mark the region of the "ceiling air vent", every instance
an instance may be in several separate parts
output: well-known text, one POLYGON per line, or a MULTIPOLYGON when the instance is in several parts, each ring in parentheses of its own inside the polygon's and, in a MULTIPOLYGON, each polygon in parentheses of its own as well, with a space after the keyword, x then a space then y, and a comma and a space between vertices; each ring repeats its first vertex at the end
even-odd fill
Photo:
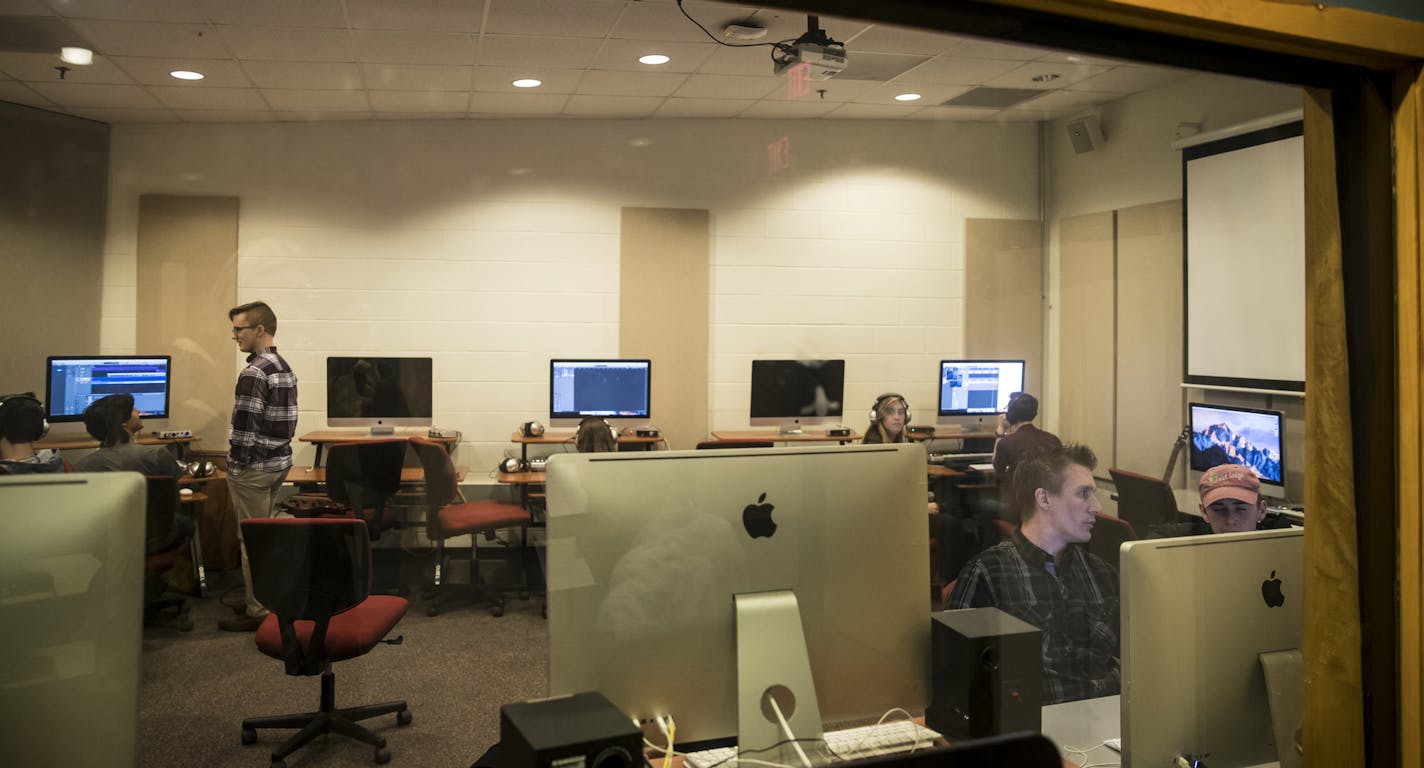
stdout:
POLYGON ((1006 108, 1048 92, 1040 89, 1025 89, 980 87, 943 102, 943 106, 961 107, 1006 108))

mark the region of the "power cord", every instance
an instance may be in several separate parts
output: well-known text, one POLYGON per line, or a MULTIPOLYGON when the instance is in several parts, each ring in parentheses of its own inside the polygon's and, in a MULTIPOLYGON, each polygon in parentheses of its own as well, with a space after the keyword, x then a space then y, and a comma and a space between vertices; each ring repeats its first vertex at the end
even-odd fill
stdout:
POLYGON ((1108 742, 1104 741, 1085 749, 1064 745, 1063 750, 1067 755, 1081 757, 1082 762, 1070 761, 1079 768, 1112 768, 1120 765, 1120 761, 1096 762, 1089 762, 1089 754, 1101 749, 1109 749, 1108 742))
POLYGON ((780 41, 760 43, 743 43, 739 44, 727 43, 711 33, 706 27, 691 16, 683 6, 683 0, 677 0, 677 6, 684 16, 706 34, 709 39, 718 44, 727 47, 756 47, 767 46, 772 48, 770 55, 774 62, 783 63, 785 59, 778 59, 776 54, 780 53, 784 56, 791 56, 795 52, 788 43, 794 43, 797 38, 790 38, 780 41))

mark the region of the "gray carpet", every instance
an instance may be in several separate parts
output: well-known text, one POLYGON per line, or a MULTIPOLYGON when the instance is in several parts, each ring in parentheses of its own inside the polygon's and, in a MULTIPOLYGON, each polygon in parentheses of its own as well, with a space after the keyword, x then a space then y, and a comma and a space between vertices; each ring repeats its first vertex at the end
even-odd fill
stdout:
MULTIPOLYGON (((493 618, 485 607, 457 606, 436 617, 427 617, 417 589, 408 613, 392 634, 405 637, 402 645, 380 645, 363 657, 334 664, 337 707, 405 699, 414 718, 410 726, 397 726, 393 715, 365 721, 386 738, 393 765, 465 768, 497 740, 499 705, 547 695, 547 632, 538 599, 509 598, 504 617, 493 618)), ((240 745, 242 718, 316 710, 319 699, 319 677, 287 677, 280 662, 257 651, 252 634, 223 632, 216 629, 218 618, 234 615, 219 599, 224 589, 241 583, 239 572, 210 573, 210 597, 188 600, 195 627, 190 633, 162 627, 145 628, 140 691, 138 765, 153 768, 202 765, 214 768, 265 768, 271 752, 291 731, 260 731, 255 745, 240 745)), ((287 765, 332 768, 373 765, 373 748, 338 736, 326 736, 288 758, 287 765)))

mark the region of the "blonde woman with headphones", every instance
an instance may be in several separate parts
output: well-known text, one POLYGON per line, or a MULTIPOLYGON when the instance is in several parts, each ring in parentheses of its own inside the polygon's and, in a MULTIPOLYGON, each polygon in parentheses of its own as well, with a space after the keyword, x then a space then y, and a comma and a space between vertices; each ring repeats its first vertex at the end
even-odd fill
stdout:
POLYGON ((870 424, 867 429, 862 443, 867 444, 899 443, 908 441, 906 426, 910 421, 910 412, 908 404, 904 396, 894 392, 887 392, 877 398, 869 413, 870 424))

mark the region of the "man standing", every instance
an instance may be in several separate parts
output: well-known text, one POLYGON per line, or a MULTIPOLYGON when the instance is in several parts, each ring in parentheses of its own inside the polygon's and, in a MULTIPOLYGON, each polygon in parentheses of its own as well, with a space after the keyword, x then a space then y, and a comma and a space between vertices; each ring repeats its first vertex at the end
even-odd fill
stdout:
POLYGON ((219 621, 219 628, 230 631, 256 631, 268 612, 253 596, 250 566, 241 535, 241 520, 272 516, 278 492, 292 464, 290 442, 294 434, 297 418, 297 379, 287 362, 278 354, 274 338, 277 328, 277 320, 271 308, 261 301, 240 305, 228 311, 234 340, 241 351, 248 354, 247 365, 240 373, 236 384, 227 467, 227 484, 238 521, 238 535, 246 597, 242 615, 219 621))
POLYGON ((1120 688, 1119 641, 1120 596, 1116 570, 1079 545, 1088 542, 1100 507, 1092 471, 1098 460, 1086 446, 1072 444, 1046 449, 1023 460, 1015 473, 1015 491, 1024 519, 1011 538, 983 552, 963 568, 947 603, 946 608, 996 607, 1038 628, 1042 631, 1042 705, 1117 694, 1120 688))

